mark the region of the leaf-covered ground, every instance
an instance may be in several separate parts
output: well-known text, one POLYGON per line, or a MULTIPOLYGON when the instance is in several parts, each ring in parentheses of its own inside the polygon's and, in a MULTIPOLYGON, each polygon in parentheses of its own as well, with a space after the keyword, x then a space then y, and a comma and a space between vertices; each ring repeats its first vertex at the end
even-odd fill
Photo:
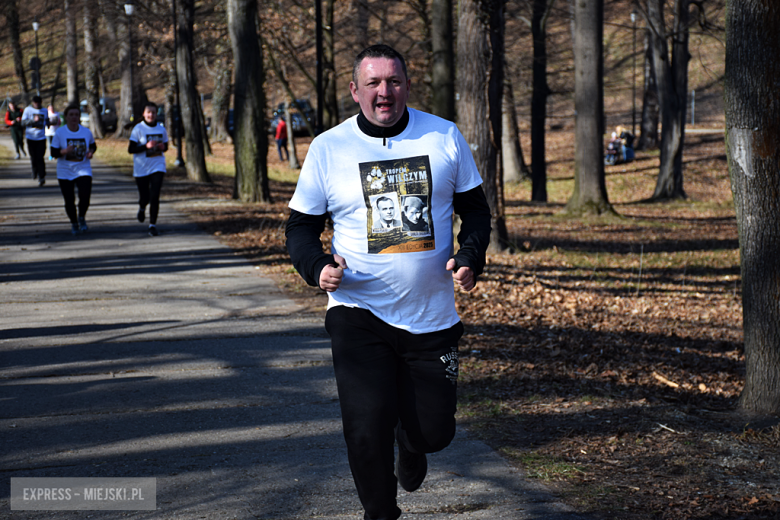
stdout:
MULTIPOLYGON (((738 242, 722 135, 692 135, 686 139, 685 201, 661 204, 641 202, 652 194, 658 164, 657 153, 640 153, 636 162, 607 168, 608 196, 620 218, 572 220, 561 215, 573 184, 572 133, 560 132, 549 135, 548 204, 531 203, 528 183, 507 187, 507 225, 515 251, 493 256, 475 291, 457 294, 457 305, 467 330, 461 346, 462 363, 460 421, 534 478, 541 479, 580 511, 602 518, 649 519, 780 518, 780 428, 775 420, 745 419, 734 412, 744 376, 738 242)), ((284 225, 293 184, 272 181, 274 204, 240 204, 230 199, 233 179, 217 176, 213 186, 197 186, 172 173, 164 191, 208 231, 257 264, 312 312, 323 313, 326 299, 320 291, 305 286, 291 267, 284 246, 284 225)), ((268 165, 283 171, 273 152, 268 165)))

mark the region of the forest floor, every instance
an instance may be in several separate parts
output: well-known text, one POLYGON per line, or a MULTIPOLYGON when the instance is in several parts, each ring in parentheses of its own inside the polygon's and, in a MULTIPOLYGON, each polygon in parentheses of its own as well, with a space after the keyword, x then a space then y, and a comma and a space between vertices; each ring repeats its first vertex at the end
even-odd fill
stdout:
MULTIPOLYGON (((780 518, 780 426, 775 418, 747 419, 735 410, 744 379, 744 366, 738 240, 722 133, 688 135, 685 144, 685 200, 666 203, 644 203, 654 190, 658 164, 658 152, 640 153, 633 163, 607 167, 607 189, 617 216, 571 220, 562 213, 573 186, 573 136, 569 131, 548 134, 548 203, 530 203, 530 182, 506 186, 507 225, 514 251, 489 257, 486 270, 474 292, 457 294, 457 306, 467 331, 462 341, 459 421, 534 479, 540 479, 579 511, 604 519, 741 519, 780 518)), ((272 204, 241 204, 231 199, 233 179, 215 174, 212 185, 197 185, 175 171, 168 175, 163 195, 191 215, 203 228, 250 260, 313 313, 324 313, 326 296, 302 282, 289 262, 284 243, 284 226, 297 172, 281 164, 270 149, 272 204)), ((231 164, 231 147, 216 145, 212 163, 231 164)), ((307 139, 302 139, 298 157, 305 157, 307 139)))

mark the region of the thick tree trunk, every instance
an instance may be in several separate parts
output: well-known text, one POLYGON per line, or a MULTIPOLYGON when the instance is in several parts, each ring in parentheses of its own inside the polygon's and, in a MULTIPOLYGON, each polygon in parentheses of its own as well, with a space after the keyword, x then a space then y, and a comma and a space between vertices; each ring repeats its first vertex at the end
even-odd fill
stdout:
POLYGON ((659 141, 658 137, 659 111, 657 85, 652 62, 651 34, 649 30, 645 30, 644 47, 645 45, 644 62, 644 81, 642 111, 640 127, 640 135, 637 141, 636 150, 649 150, 658 148, 659 141))
POLYGON ((233 197, 246 202, 271 202, 267 171, 267 153, 268 141, 263 113, 265 106, 263 86, 264 75, 262 50, 258 44, 257 5, 256 0, 228 0, 228 23, 235 67, 234 116, 235 183, 233 197))
POLYGON ((104 138, 104 133, 100 106, 99 77, 99 70, 100 68, 99 57, 96 51, 97 42, 96 9, 94 2, 88 1, 84 3, 84 39, 85 61, 85 85, 89 110, 90 124, 90 128, 95 138, 104 138))
POLYGON ((369 28, 370 13, 369 6, 369 0, 353 0, 353 9, 355 10, 354 25, 354 36, 357 48, 355 55, 370 45, 369 28))
POLYGON ((603 28, 604 0, 577 0, 575 8, 575 38, 574 45, 576 138, 574 191, 567 205, 567 213, 575 215, 613 213, 612 208, 608 200, 605 182, 603 151, 604 121, 603 106, 603 28))
POLYGON ((532 201, 541 202, 547 202, 546 175, 545 131, 546 117, 546 105, 549 89, 546 79, 547 56, 546 51, 546 32, 547 0, 533 0, 532 25, 533 51, 532 81, 531 122, 531 137, 532 201))
MULTIPOLYGON (((117 128, 113 138, 129 138, 132 129, 135 103, 134 74, 135 65, 131 55, 132 44, 132 34, 127 16, 121 15, 114 18, 115 25, 117 29, 117 42, 118 58, 121 72, 120 81, 120 101, 117 128)), ((116 15, 115 6, 110 2, 106 2, 105 7, 107 11, 113 11, 111 15, 116 15)))
POLYGON ((780 156, 777 151, 777 144, 780 140, 780 105, 776 102, 780 80, 780 31, 780 5, 764 0, 731 0, 727 8, 725 89, 726 128, 730 175, 738 222, 741 265, 746 381, 739 403, 740 409, 751 414, 776 414, 780 412, 780 210, 780 156))
POLYGON ((77 9, 75 0, 64 0, 65 26, 66 31, 65 36, 66 61, 67 65, 67 96, 68 104, 79 104, 78 79, 77 37, 76 23, 77 9))
POLYGON ((218 60, 216 73, 214 77, 214 90, 212 100, 212 120, 210 130, 211 138, 217 141, 223 141, 232 142, 228 126, 228 120, 232 87, 232 61, 229 55, 225 54, 218 60))
POLYGON ((177 16, 178 46, 176 55, 178 80, 179 80, 182 122, 184 127, 186 158, 185 164, 188 178, 198 182, 210 182, 205 161, 206 150, 204 144, 205 132, 197 87, 193 54, 194 0, 180 0, 177 16))
POLYGON ((504 66, 505 71, 502 104, 502 146, 501 150, 503 182, 518 182, 530 177, 530 172, 524 160, 519 135, 512 83, 509 77, 506 62, 504 66))
POLYGON ((431 63, 431 103, 432 113, 447 120, 455 121, 455 69, 454 65, 452 0, 432 0, 431 11, 431 33, 432 41, 431 48, 432 52, 431 63))
POLYGON ((19 92, 24 96, 24 103, 30 103, 27 98, 28 90, 28 86, 25 73, 25 69, 23 53, 20 41, 20 30, 17 0, 9 0, 5 5, 4 13, 7 21, 7 31, 9 35, 13 58, 14 68, 15 73, 18 83, 19 92))
POLYGON ((504 217, 503 185, 500 181, 498 156, 501 139, 501 102, 503 87, 503 1, 461 0, 458 30, 458 56, 457 78, 460 97, 458 104, 458 125, 472 151, 478 169, 483 179, 483 187, 492 215, 491 252, 498 252, 506 248, 508 240, 504 217))
POLYGON ((684 198, 682 160, 687 91, 688 37, 688 0, 675 0, 674 43, 672 61, 669 61, 663 12, 663 0, 648 0, 648 23, 652 32, 653 64, 657 83, 662 122, 662 129, 660 151, 660 168, 656 186, 652 199, 656 200, 679 199, 684 198))
POLYGON ((326 0, 323 24, 323 37, 324 41, 323 56, 323 81, 324 99, 323 108, 324 112, 322 129, 326 130, 339 124, 338 99, 336 81, 337 75, 335 67, 334 26, 334 4, 335 0, 326 0))

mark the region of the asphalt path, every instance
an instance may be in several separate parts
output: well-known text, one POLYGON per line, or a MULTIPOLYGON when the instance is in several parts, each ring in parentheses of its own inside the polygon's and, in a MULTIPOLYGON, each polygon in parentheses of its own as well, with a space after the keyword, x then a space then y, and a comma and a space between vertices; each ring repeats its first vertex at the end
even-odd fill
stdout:
MULTIPOLYGON (((347 463, 329 348, 322 317, 306 314, 248 262, 199 229, 171 205, 163 202, 158 222, 160 237, 150 237, 136 219, 137 193, 133 180, 95 161, 92 203, 87 215, 88 233, 72 237, 57 184, 55 162, 47 162, 47 184, 41 188, 31 179, 29 159, 0 162, 0 501, 0 518, 27 519, 131 518, 178 519, 360 519, 362 514, 347 463), (11 478, 156 478, 155 511, 27 511, 10 509, 11 478)), ((584 518, 554 499, 544 487, 532 481, 460 427, 450 448, 429 456, 430 475, 416 493, 398 492, 404 519, 515 519, 568 520, 584 518)), ((9 135, 1 134, 0 144, 11 148, 9 135)))

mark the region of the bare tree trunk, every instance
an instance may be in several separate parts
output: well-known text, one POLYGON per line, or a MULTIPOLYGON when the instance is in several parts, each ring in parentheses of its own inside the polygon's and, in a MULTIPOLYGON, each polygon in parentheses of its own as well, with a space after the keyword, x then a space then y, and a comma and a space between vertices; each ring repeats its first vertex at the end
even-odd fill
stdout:
POLYGON ((231 58, 228 54, 224 54, 217 62, 217 68, 214 81, 215 85, 212 100, 212 121, 210 131, 212 139, 219 141, 223 141, 232 142, 228 126, 228 120, 232 88, 232 75, 233 71, 231 58))
POLYGON ((297 152, 295 144, 295 134, 293 130, 292 122, 291 107, 290 102, 288 102, 285 107, 285 121, 288 131, 288 166, 292 169, 300 169, 301 166, 297 156, 297 152))
POLYGON ((432 113, 447 120, 455 121, 455 71, 454 62, 452 0, 432 0, 431 9, 431 31, 432 43, 431 48, 432 52, 431 67, 431 99, 432 113))
POLYGON ((105 2, 104 7, 111 14, 107 15, 113 18, 117 30, 116 37, 118 57, 121 71, 120 88, 120 101, 117 128, 113 138, 128 138, 132 130, 135 103, 134 74, 135 65, 131 53, 132 46, 130 29, 127 16, 117 16, 116 6, 110 2, 105 2))
POLYGON ((777 86, 780 82, 780 32, 780 11, 774 3, 757 0, 729 1, 727 5, 725 92, 726 126, 730 176, 737 216, 740 247, 746 380, 738 407, 746 413, 762 415, 780 413, 780 285, 777 280, 780 269, 780 171, 780 156, 777 152, 777 144, 780 139, 780 104, 766 101, 777 98, 777 86))
POLYGON ((67 96, 68 104, 79 104, 78 79, 77 37, 76 22, 76 12, 77 8, 75 0, 64 0, 65 26, 66 29, 65 40, 67 71, 67 96))
POLYGON ((205 132, 197 89, 193 55, 194 0, 181 0, 177 16, 178 47, 176 56, 177 64, 177 71, 180 89, 181 113, 186 145, 186 170, 189 179, 199 182, 210 182, 210 178, 206 167, 205 158, 204 136, 205 132))
POLYGON ((567 205, 567 213, 575 215, 613 213, 612 208, 608 200, 605 181, 603 150, 604 120, 603 85, 603 32, 604 0, 578 0, 575 4, 575 35, 574 46, 576 127, 575 172, 574 191, 567 205))
POLYGON ((233 52, 233 61, 235 67, 234 116, 235 178, 234 197, 246 202, 271 202, 267 170, 267 152, 268 142, 264 118, 265 101, 263 87, 264 76, 262 50, 258 44, 257 5, 256 0, 228 0, 228 24, 233 52))
POLYGON ((658 88, 658 92, 662 121, 662 128, 660 152, 660 168, 656 186, 652 199, 656 200, 677 199, 684 198, 682 160, 687 91, 688 37, 688 0, 675 0, 674 44, 672 62, 669 61, 663 12, 663 0, 648 0, 648 24, 652 32, 653 62, 658 88))
POLYGON ((546 121, 546 105, 549 89, 546 77, 547 54, 546 49, 546 23, 553 0, 533 0, 532 9, 532 27, 533 49, 532 83, 531 120, 531 129, 532 201, 541 202, 547 202, 546 177, 545 129, 546 121))
POLYGON ((503 178, 503 182, 517 182, 530 177, 530 172, 524 160, 519 136, 518 125, 512 83, 508 73, 506 61, 503 66, 505 71, 502 104, 502 146, 501 151, 503 178))
POLYGON ((489 2, 478 0, 461 0, 458 29, 457 78, 460 97, 458 104, 458 115, 459 127, 471 149, 478 169, 483 179, 483 188, 491 210, 492 228, 490 250, 496 253, 506 248, 508 242, 504 216, 503 186, 499 172, 498 156, 501 139, 501 102, 503 87, 503 1, 489 2))
POLYGON ((84 38, 85 60, 85 84, 88 104, 89 108, 90 126, 92 132, 95 138, 104 138, 104 132, 100 107, 99 78, 99 71, 100 67, 99 58, 96 51, 97 40, 96 13, 96 6, 93 2, 87 1, 84 5, 84 38))
POLYGON ((356 12, 354 20, 355 41, 358 48, 358 53, 370 45, 369 28, 370 13, 369 6, 369 0, 353 0, 353 8, 356 12))
POLYGON ((4 13, 7 21, 7 29, 10 36, 10 43, 12 51, 15 73, 18 83, 18 87, 21 94, 23 94, 25 103, 30 103, 27 98, 28 92, 28 86, 25 73, 25 68, 22 48, 20 41, 20 33, 19 16, 17 4, 17 0, 8 0, 5 5, 4 13))
POLYGON ((334 61, 335 57, 334 38, 334 0, 326 0, 323 24, 323 38, 324 42, 323 57, 323 80, 324 100, 323 107, 324 111, 322 129, 326 130, 339 124, 338 101, 336 82, 337 75, 334 61))
POLYGON ((652 62, 651 34, 649 30, 644 30, 645 35, 644 42, 645 47, 644 62, 644 82, 642 110, 640 129, 640 135, 636 146, 636 150, 648 150, 657 148, 659 141, 658 137, 659 111, 657 85, 652 62))

